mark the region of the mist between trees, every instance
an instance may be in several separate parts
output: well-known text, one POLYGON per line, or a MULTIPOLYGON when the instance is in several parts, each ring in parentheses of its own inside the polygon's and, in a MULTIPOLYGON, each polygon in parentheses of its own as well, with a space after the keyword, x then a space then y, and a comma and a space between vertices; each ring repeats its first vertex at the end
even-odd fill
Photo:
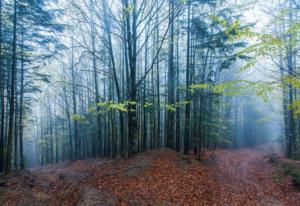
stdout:
POLYGON ((204 149, 252 147, 271 142, 278 142, 287 157, 299 157, 300 124, 299 117, 299 92, 300 86, 299 71, 299 3, 293 0, 268 2, 201 0, 68 0, 59 2, 50 0, 0 0, 0 99, 1 110, 0 127, 0 171, 6 171, 67 160, 82 159, 88 157, 130 157, 137 153, 161 147, 168 147, 185 154, 194 153, 200 156, 204 149), (266 19, 268 23, 260 28, 248 16, 266 19))

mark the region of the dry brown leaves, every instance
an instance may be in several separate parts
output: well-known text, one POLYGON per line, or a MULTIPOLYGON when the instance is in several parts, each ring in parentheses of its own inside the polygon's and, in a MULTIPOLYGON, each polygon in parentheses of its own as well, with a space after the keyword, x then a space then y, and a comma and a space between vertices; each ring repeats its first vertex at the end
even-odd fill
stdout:
POLYGON ((220 191, 221 198, 223 203, 234 206, 244 205, 249 206, 255 205, 277 206, 287 205, 298 206, 300 205, 300 193, 296 191, 290 183, 290 180, 285 181, 278 177, 278 170, 277 166, 269 164, 266 160, 266 154, 264 150, 245 149, 236 151, 220 150, 216 151, 218 158, 217 171, 218 171, 217 175, 219 179, 220 191))
POLYGON ((188 158, 170 150, 161 150, 154 152, 150 152, 139 157, 139 161, 134 158, 119 164, 117 168, 111 167, 97 171, 98 175, 91 178, 88 182, 99 188, 105 189, 111 191, 119 200, 119 205, 128 205, 133 204, 132 202, 145 205, 160 205, 158 204, 169 205, 214 205, 216 195, 217 197, 218 186, 213 174, 210 170, 198 161, 188 158), (129 176, 127 171, 133 170, 131 168, 139 168, 144 172, 140 174, 137 169, 136 175, 133 174, 129 176), (149 156, 151 160, 150 165, 139 165, 144 161, 149 161, 149 156), (104 178, 96 178, 101 175, 104 178), (137 160, 137 164, 133 163, 137 160), (106 171, 110 169, 110 173, 106 171), (111 171, 115 171, 113 175, 111 171))
POLYGON ((24 181, 24 177, 11 178, 2 200, 3 205, 19 205, 27 202, 32 205, 62 205, 71 206, 76 205, 83 199, 83 188, 94 188, 102 194, 103 197, 109 197, 111 204, 120 206, 141 205, 171 206, 175 205, 190 206, 222 206, 226 205, 235 206, 282 206, 287 205, 300 206, 300 194, 293 188, 290 178, 274 178, 279 170, 276 166, 265 161, 267 155, 263 150, 245 149, 236 151, 218 150, 214 152, 208 151, 203 154, 203 162, 198 161, 192 156, 188 157, 167 149, 163 149, 137 155, 133 158, 109 161, 91 159, 77 162, 45 167, 34 171, 35 179, 35 185, 31 187, 24 181), (78 177, 83 179, 77 182, 78 177), (60 174, 64 174, 63 180, 60 174))

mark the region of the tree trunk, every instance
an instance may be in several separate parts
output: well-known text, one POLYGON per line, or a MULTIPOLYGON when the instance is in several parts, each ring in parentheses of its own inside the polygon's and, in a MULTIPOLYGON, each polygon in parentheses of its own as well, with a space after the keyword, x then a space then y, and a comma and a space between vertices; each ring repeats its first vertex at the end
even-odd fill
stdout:
POLYGON ((188 2, 188 19, 187 38, 187 47, 186 66, 186 94, 185 113, 185 127, 184 146, 184 154, 188 154, 190 150, 190 93, 189 89, 190 85, 190 28, 191 4, 189 0, 188 2))
MULTIPOLYGON (((20 90, 20 103, 19 120, 19 146, 20 164, 20 168, 23 169, 25 168, 24 158, 23 151, 23 128, 24 128, 23 124, 24 110, 23 106, 24 92, 24 77, 25 73, 24 68, 24 61, 23 48, 22 46, 21 67, 21 75, 20 79, 21 83, 20 90)), ((23 39, 23 34, 22 37, 22 42, 24 42, 23 39)))
MULTIPOLYGON (((72 82, 72 91, 73 109, 73 115, 77 115, 77 109, 76 92, 75 77, 76 77, 75 73, 74 56, 74 51, 73 38, 72 40, 72 49, 71 64, 72 82)), ((75 119, 74 122, 74 130, 75 148, 75 154, 76 158, 79 158, 80 151, 79 150, 79 143, 78 126, 78 120, 75 119)))
MULTIPOLYGON (((95 137, 93 141, 94 142, 93 145, 100 145, 100 148, 104 147, 103 146, 103 141, 101 138, 100 121, 101 123, 100 110, 100 109, 98 105, 97 105, 100 101, 99 89, 98 82, 97 64, 96 57, 95 39, 95 26, 93 22, 91 26, 92 27, 91 31, 92 31, 91 35, 92 39, 92 46, 93 52, 92 56, 93 70, 94 82, 95 90, 95 94, 96 112, 96 132, 95 137)), ((93 155, 95 158, 97 155, 96 147, 92 146, 93 155)), ((103 151, 101 151, 101 156, 103 156, 103 151)))
MULTIPOLYGON (((179 36, 177 36, 176 41, 176 103, 179 104, 180 102, 180 80, 179 59, 179 36)), ((181 121, 180 116, 181 110, 180 105, 176 107, 176 151, 180 152, 181 148, 181 121)), ((177 35, 179 35, 178 33, 177 35)))
MULTIPOLYGON (((169 39, 169 44, 168 65, 168 106, 172 108, 175 108, 175 89, 174 60, 174 25, 173 21, 174 17, 174 1, 170 0, 169 17, 170 30, 169 39)), ((167 109, 167 139, 166 146, 170 148, 174 148, 174 128, 175 112, 171 109, 167 109)))
MULTIPOLYGON (((136 7, 134 6, 132 12, 125 14, 126 34, 126 38, 128 53, 128 61, 130 73, 129 76, 129 81, 128 95, 129 99, 128 108, 128 125, 129 153, 130 156, 138 152, 137 137, 137 106, 136 108, 137 102, 136 79, 136 73, 137 41, 137 30, 136 19, 137 21, 136 7), (131 17, 132 15, 132 19, 131 21, 131 17), (132 25, 131 24, 132 21, 132 25)), ((129 8, 128 0, 123 1, 125 8, 129 8)), ((133 5, 136 5, 136 0, 133 0, 133 5)))
POLYGON ((11 168, 12 152, 12 147, 14 128, 14 123, 15 105, 15 85, 17 69, 16 66, 17 61, 16 58, 16 50, 17 44, 16 46, 17 40, 17 0, 14 0, 14 6, 13 27, 13 43, 12 48, 13 46, 12 57, 12 62, 11 81, 10 102, 9 114, 8 131, 8 137, 7 135, 8 141, 7 147, 6 164, 5 169, 7 173, 11 168))
POLYGON ((0 172, 2 172, 4 168, 4 128, 5 114, 5 110, 4 91, 4 83, 5 79, 4 72, 3 60, 2 53, 2 0, 0 0, 0 99, 0 107, 1 111, 0 124, 1 124, 0 131, 0 172))

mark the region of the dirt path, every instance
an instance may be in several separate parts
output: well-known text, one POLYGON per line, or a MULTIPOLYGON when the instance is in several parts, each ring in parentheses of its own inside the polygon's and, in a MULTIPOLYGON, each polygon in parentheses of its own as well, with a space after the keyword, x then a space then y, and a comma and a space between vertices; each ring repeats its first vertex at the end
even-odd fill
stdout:
POLYGON ((218 181, 220 188, 220 198, 224 205, 238 205, 278 206, 291 205, 296 206, 300 205, 300 194, 294 190, 291 185, 286 182, 283 186, 280 179, 276 176, 278 172, 276 166, 269 163, 268 160, 270 153, 265 151, 271 151, 265 148, 260 149, 244 149, 236 151, 220 150, 216 152, 217 158, 217 171, 218 181))

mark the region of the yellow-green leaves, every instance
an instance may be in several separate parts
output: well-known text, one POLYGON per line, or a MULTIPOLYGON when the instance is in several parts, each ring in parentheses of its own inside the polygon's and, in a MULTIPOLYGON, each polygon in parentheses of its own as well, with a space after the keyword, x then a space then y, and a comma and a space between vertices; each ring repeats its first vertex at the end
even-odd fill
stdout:
POLYGON ((212 21, 221 25, 225 27, 227 26, 227 25, 226 21, 222 19, 215 15, 211 14, 210 16, 209 14, 209 17, 212 21))
POLYGON ((77 121, 83 124, 86 124, 87 123, 87 119, 83 116, 78 114, 75 114, 71 116, 71 118, 73 121, 77 121))
POLYGON ((288 108, 291 110, 293 110, 294 117, 296 118, 297 115, 300 114, 300 99, 298 99, 296 100, 289 105, 288 108))
POLYGON ((176 112, 176 110, 183 107, 188 104, 190 104, 193 102, 191 101, 179 101, 181 102, 177 102, 174 104, 163 104, 162 107, 163 108, 167 109, 169 112, 176 112))
POLYGON ((127 112, 128 111, 126 105, 123 103, 113 103, 109 105, 109 109, 114 110, 118 110, 123 112, 127 112))
POLYGON ((124 101, 124 104, 129 105, 137 105, 137 102, 133 101, 124 101))
POLYGON ((169 112, 175 112, 176 110, 176 106, 175 108, 174 104, 166 104, 165 107, 169 112))
POLYGON ((145 104, 144 102, 144 108, 149 108, 153 106, 153 104, 151 103, 146 102, 145 104))
POLYGON ((101 113, 106 112, 111 110, 115 110, 123 112, 135 111, 135 109, 132 109, 136 106, 143 106, 145 108, 149 108, 153 107, 153 103, 149 102, 146 102, 142 105, 140 103, 133 101, 126 101, 119 103, 112 101, 103 101, 105 102, 101 102, 97 103, 96 107, 90 107, 88 111, 92 113, 97 111, 97 107, 98 107, 101 113))
POLYGON ((288 84, 289 84, 296 89, 300 91, 300 80, 297 78, 293 76, 287 75, 288 76, 284 76, 282 79, 283 83, 288 84))
MULTIPOLYGON (((299 91, 300 91, 300 80, 293 76, 288 76, 288 75, 282 78, 283 84, 287 84, 291 85, 291 86, 299 91)), ((288 106, 289 109, 292 110, 293 110, 294 115, 300 114, 300 99, 298 99, 296 100, 289 105, 288 106)))
POLYGON ((112 101, 111 102, 109 101, 105 102, 101 102, 97 103, 97 106, 100 107, 107 107, 112 101))
POLYGON ((97 105, 100 109, 109 110, 118 110, 122 112, 126 112, 128 111, 127 106, 125 103, 117 103, 113 101, 108 101, 104 102, 101 102, 97 103, 97 105))
POLYGON ((249 82, 249 85, 252 86, 255 90, 257 96, 260 97, 266 102, 268 101, 268 95, 274 91, 276 87, 272 84, 271 83, 259 82, 249 82))
POLYGON ((261 56, 265 56, 266 55, 271 53, 276 55, 282 50, 284 46, 284 43, 281 39, 269 34, 262 34, 264 35, 260 35, 260 39, 261 43, 257 49, 257 54, 261 56))
POLYGON ((94 107, 89 107, 88 110, 89 113, 93 113, 97 111, 96 107, 92 106, 94 107))
MULTIPOLYGON (((245 31, 244 36, 250 36, 255 37, 256 43, 251 45, 238 53, 241 54, 250 55, 253 57, 240 69, 243 71, 246 69, 250 68, 255 65, 258 60, 267 56, 271 56, 274 57, 278 56, 283 53, 287 52, 287 49, 295 48, 299 40, 300 29, 300 25, 299 21, 294 23, 293 23, 288 27, 286 31, 276 35, 263 33, 261 34, 252 33, 251 31, 245 31)), ((282 13, 279 19, 281 22, 284 18, 284 15, 288 14, 287 10, 282 13)), ((234 24, 231 28, 235 28, 234 24)))
POLYGON ((216 23, 222 27, 225 34, 230 41, 238 40, 242 38, 247 38, 256 36, 256 34, 247 27, 243 27, 238 19, 232 22, 229 22, 224 19, 220 18, 219 16, 213 15, 209 15, 209 17, 212 21, 216 23))
POLYGON ((240 67, 242 68, 239 68, 239 72, 243 72, 254 66, 257 62, 257 58, 256 57, 252 57, 251 59, 245 62, 243 66, 240 67))
POLYGON ((289 34, 297 35, 299 33, 300 27, 300 22, 295 22, 297 23, 292 24, 288 30, 287 31, 288 35, 289 34))
POLYGON ((204 89, 208 89, 209 85, 207 84, 196 84, 191 86, 190 87, 190 88, 193 92, 193 90, 204 89))
POLYGON ((241 82, 238 80, 233 80, 229 81, 226 81, 217 85, 201 84, 192 85, 190 88, 192 92, 194 92, 198 90, 203 89, 211 91, 213 93, 219 94, 223 94, 227 96, 233 96, 231 95, 241 94, 241 85, 239 85, 237 84, 241 82))
MULTIPOLYGON (((296 77, 287 75, 288 76, 286 76, 282 78, 283 84, 288 84, 290 85, 297 90, 300 91, 300 80, 297 78, 296 77)), ((289 109, 293 110, 293 113, 296 118, 296 115, 300 114, 300 99, 297 99, 288 106, 289 109)))
MULTIPOLYGON (((191 90, 194 92, 198 89, 205 89, 213 93, 218 94, 222 94, 226 96, 230 96, 241 95, 247 94, 250 90, 254 91, 257 96, 262 97, 264 101, 267 101, 268 96, 278 85, 268 82, 254 82, 246 80, 229 80, 216 85, 200 84, 191 86, 191 90)), ((299 82, 299 89, 300 87, 300 80, 299 82)))

